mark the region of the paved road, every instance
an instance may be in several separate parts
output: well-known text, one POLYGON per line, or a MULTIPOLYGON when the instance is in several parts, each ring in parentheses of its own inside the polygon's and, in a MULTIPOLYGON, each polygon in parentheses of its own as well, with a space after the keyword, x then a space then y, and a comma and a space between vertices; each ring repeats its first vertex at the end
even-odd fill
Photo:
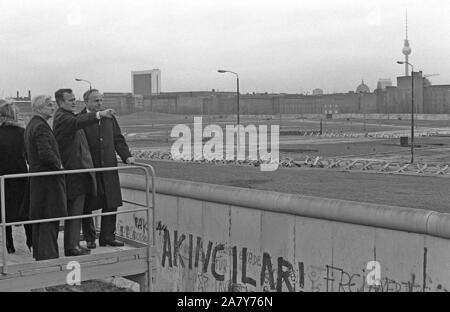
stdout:
POLYGON ((424 209, 450 213, 450 179, 443 177, 428 177, 376 174, 372 173, 345 172, 329 169, 300 168, 296 169, 288 168, 281 168, 273 172, 261 172, 258 168, 241 166, 181 163, 165 161, 144 161, 154 166, 158 177, 170 178, 256 189, 339 199, 424 209))

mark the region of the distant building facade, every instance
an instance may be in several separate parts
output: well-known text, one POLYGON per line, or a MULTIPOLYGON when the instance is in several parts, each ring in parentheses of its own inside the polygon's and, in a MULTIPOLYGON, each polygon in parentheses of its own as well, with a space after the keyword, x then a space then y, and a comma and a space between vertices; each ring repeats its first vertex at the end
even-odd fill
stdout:
MULTIPOLYGON (((393 86, 389 79, 379 80, 376 88, 372 93, 364 82, 357 87, 356 92, 324 94, 305 95, 301 94, 240 94, 240 115, 310 114, 348 114, 373 113, 384 114, 411 113, 411 89, 412 85, 411 76, 397 77, 397 86, 393 86)), ((174 114, 201 115, 233 115, 237 114, 236 92, 196 91, 186 91, 182 92, 166 92, 155 95, 144 95, 130 93, 104 92, 104 106, 114 108, 119 114, 127 114, 142 111, 149 111, 174 114)), ((415 112, 421 114, 450 114, 450 85, 431 85, 427 79, 420 72, 414 72, 414 96, 415 112)), ((30 101, 16 101, 22 114, 26 115, 31 114, 30 101)), ((77 112, 84 107, 83 101, 77 101, 77 112)))
POLYGON ((32 91, 28 90, 28 96, 26 97, 21 97, 18 90, 16 93, 16 98, 13 98, 13 100, 18 101, 31 101, 31 92, 32 91))
POLYGON ((319 88, 317 88, 312 91, 312 95, 323 95, 323 90, 319 88))
POLYGON ((161 94, 161 71, 158 69, 151 69, 153 70, 141 71, 132 71, 131 73, 132 93, 135 95, 140 95, 144 97, 144 98, 161 94))
MULTIPOLYGON (((240 115, 307 114, 327 114, 376 113, 380 114, 411 113, 411 76, 397 77, 397 86, 393 86, 386 82, 372 92, 365 83, 359 85, 356 92, 308 95, 294 94, 240 94, 240 115)), ((220 92, 200 91, 198 92, 177 92, 163 93, 143 100, 144 109, 150 111, 178 114, 205 115, 211 114, 222 115, 231 115, 237 113, 236 98, 235 92, 220 92)), ((422 72, 414 72, 414 96, 415 112, 421 114, 438 114, 443 113, 450 114, 450 85, 427 85, 425 80, 422 76, 422 72)))
POLYGON ((376 89, 378 89, 385 90, 387 86, 388 87, 392 87, 392 83, 391 79, 387 78, 380 78, 377 83, 377 85, 376 89))
MULTIPOLYGON (((240 114, 245 115, 303 114, 332 114, 369 113, 390 114, 411 112, 411 76, 397 77, 397 86, 392 86, 390 79, 379 79, 377 87, 372 93, 364 81, 356 88, 356 92, 323 94, 316 90, 313 95, 291 94, 240 94, 240 114)), ((181 92, 166 92, 151 96, 131 93, 104 93, 104 105, 113 108, 120 114, 125 114, 143 110, 163 113, 195 115, 230 115, 237 114, 236 92, 194 91, 185 91, 181 92)), ((414 94, 415 112, 428 114, 450 113, 450 86, 446 85, 441 86, 429 85, 420 71, 414 73, 414 94)))

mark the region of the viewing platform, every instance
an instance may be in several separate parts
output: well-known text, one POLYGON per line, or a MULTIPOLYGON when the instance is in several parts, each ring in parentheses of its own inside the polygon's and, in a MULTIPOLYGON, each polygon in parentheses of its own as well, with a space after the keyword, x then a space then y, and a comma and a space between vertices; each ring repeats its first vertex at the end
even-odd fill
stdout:
MULTIPOLYGON (((150 165, 142 164, 137 164, 129 166, 90 169, 68 170, 20 174, 13 174, 0 176, 1 224, 0 239, 0 291, 24 291, 66 284, 71 285, 79 284, 83 281, 113 277, 124 277, 138 283, 141 291, 152 291, 152 273, 152 258, 156 253, 154 238, 154 225, 151 219, 155 208, 155 193, 154 170, 150 165), (118 171, 124 169, 145 172, 144 195, 140 201, 134 201, 124 200, 125 207, 118 211, 105 213, 95 212, 91 214, 8 223, 5 216, 5 180, 20 178, 94 172, 118 171), (61 227, 65 220, 99 217, 110 215, 133 214, 141 213, 147 224, 152 224, 152 235, 147 234, 145 242, 128 239, 119 235, 115 238, 126 244, 122 247, 104 247, 98 246, 89 255, 64 257, 64 232, 61 227), (32 224, 57 221, 60 225, 58 236, 59 258, 35 261, 26 244, 25 231, 23 226, 17 227, 25 223, 32 224), (6 226, 12 226, 14 239, 15 253, 7 254, 6 249, 6 226), (150 180, 153 184, 150 189, 150 180)), ((80 237, 80 245, 85 243, 80 237)))
MULTIPOLYGON (((148 266, 147 245, 126 239, 117 238, 126 244, 122 247, 100 247, 97 243, 97 248, 91 250, 91 255, 72 257, 65 257, 63 247, 64 235, 64 231, 60 231, 58 237, 59 254, 60 258, 51 260, 37 261, 33 260, 32 253, 28 249, 25 242, 25 235, 23 227, 14 227, 13 231, 14 243, 16 252, 12 254, 8 254, 8 270, 7 274, 0 274, 0 292, 15 291, 26 291, 50 286, 63 285, 67 284, 68 275, 74 271, 74 266, 70 265, 72 261, 77 261, 80 265, 80 275, 81 281, 106 278, 113 276, 120 276, 136 282, 140 285, 140 291, 148 290, 148 283, 147 278, 148 266)), ((0 270, 3 270, 3 255, 0 248, 0 270)), ((85 243, 81 241, 81 246, 85 243)))

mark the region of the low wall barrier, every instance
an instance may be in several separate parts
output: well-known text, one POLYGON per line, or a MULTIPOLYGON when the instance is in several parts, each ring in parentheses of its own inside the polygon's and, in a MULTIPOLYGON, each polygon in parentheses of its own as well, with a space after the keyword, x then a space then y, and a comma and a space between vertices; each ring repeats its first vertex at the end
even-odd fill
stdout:
MULTIPOLYGON (((433 211, 279 193, 186 181, 157 178, 156 183, 156 244, 158 269, 156 289, 166 291, 444 291, 450 288, 450 276, 446 260, 450 253, 450 215, 433 211), (368 278, 374 274, 378 276, 373 284, 368 278), (373 263, 379 265, 379 271, 371 270, 373 263)), ((128 174, 120 174, 124 197, 135 200, 143 195, 142 177, 128 174)), ((126 223, 127 232, 141 231, 136 224, 126 223)))

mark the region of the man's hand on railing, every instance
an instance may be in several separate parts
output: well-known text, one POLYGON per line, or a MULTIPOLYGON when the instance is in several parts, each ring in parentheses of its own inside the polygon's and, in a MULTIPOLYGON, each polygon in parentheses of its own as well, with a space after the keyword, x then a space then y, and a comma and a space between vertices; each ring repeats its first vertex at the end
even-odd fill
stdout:
POLYGON ((126 163, 129 164, 135 164, 136 162, 136 161, 134 157, 130 157, 126 159, 126 163))
POLYGON ((112 109, 108 109, 100 111, 99 112, 99 116, 103 118, 103 117, 106 118, 111 118, 115 115, 115 111, 112 109))

